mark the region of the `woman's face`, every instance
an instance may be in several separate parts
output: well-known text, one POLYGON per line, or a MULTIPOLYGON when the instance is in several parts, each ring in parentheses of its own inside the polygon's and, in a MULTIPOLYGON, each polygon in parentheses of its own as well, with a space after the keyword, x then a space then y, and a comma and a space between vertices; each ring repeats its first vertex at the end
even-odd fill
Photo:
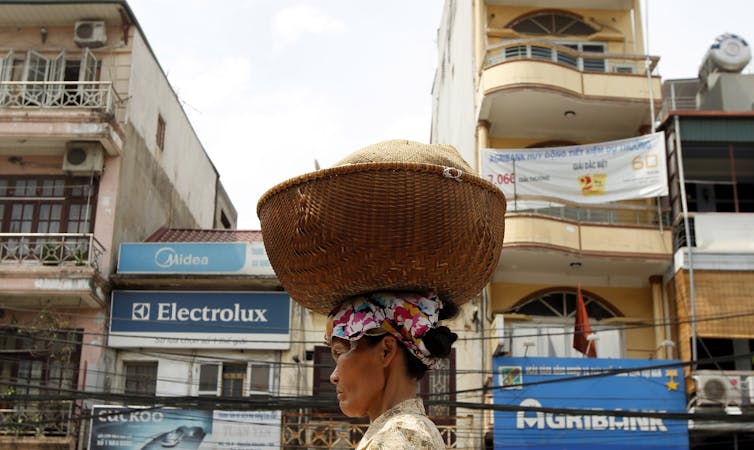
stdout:
POLYGON ((351 343, 344 339, 334 337, 332 341, 331 350, 336 366, 330 376, 330 381, 336 385, 337 396, 341 410, 347 417, 361 417, 370 415, 370 411, 380 408, 385 377, 380 361, 380 345, 369 346, 363 339, 358 341, 355 349, 351 351, 351 343))

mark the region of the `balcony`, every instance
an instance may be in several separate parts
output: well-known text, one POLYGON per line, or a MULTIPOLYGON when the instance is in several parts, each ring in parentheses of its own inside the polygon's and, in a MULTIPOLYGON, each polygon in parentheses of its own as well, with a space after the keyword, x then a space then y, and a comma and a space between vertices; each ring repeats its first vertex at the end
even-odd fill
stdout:
POLYGON ((4 81, 0 83, 0 154, 4 147, 38 147, 53 142, 78 141, 99 141, 110 155, 120 154, 125 138, 125 134, 116 118, 120 116, 123 103, 110 82, 57 82, 4 81))
POLYGON ((559 201, 521 203, 510 201, 506 217, 506 233, 502 257, 493 278, 493 282, 506 282, 526 274, 537 279, 544 277, 550 280, 562 275, 564 283, 577 272, 584 283, 587 279, 595 283, 609 279, 615 281, 622 277, 636 278, 645 280, 654 275, 665 272, 672 261, 672 229, 669 225, 669 211, 665 208, 658 209, 656 205, 627 204, 623 203, 592 205, 582 205, 559 201))
POLYGON ((0 276, 3 280, 2 292, 7 305, 27 305, 31 302, 46 301, 52 296, 55 300, 55 306, 64 307, 98 307, 105 304, 106 277, 100 271, 105 250, 92 234, 62 233, 0 233, 0 276))
MULTIPOLYGON (((282 449, 289 450, 304 450, 346 448, 355 448, 365 433, 368 427, 368 423, 354 423, 341 415, 325 414, 308 414, 284 413, 282 424, 282 449)), ((473 443, 481 440, 483 431, 473 427, 467 417, 445 417, 431 419, 437 423, 453 422, 457 425, 437 425, 447 449, 468 449, 477 448, 473 443), (464 436, 469 445, 460 441, 459 436, 464 436)))
POLYGON ((660 58, 643 55, 614 54, 578 51, 549 41, 516 39, 488 47, 479 87, 480 105, 477 118, 491 122, 491 136, 527 136, 548 139, 583 141, 588 140, 609 140, 638 134, 639 130, 650 125, 650 100, 659 109, 661 102, 661 90, 659 76, 646 76, 653 71, 660 58))

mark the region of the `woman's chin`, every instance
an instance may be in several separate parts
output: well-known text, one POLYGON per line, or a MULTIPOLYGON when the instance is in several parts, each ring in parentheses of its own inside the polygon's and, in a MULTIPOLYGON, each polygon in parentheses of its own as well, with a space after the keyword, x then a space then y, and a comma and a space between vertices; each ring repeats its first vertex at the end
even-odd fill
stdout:
POLYGON ((358 417, 362 417, 366 415, 366 413, 365 412, 357 411, 350 407, 342 401, 339 404, 339 406, 341 411, 345 416, 354 418, 358 417))

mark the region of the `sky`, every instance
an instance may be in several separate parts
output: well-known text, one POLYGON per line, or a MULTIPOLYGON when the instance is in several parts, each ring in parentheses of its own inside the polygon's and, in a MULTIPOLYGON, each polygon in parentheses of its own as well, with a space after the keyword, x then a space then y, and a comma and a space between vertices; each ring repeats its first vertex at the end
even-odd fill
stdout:
MULTIPOLYGON (((410 139, 429 143, 432 107, 431 89, 437 64, 437 33, 443 9, 444 0, 128 0, 157 58, 177 94, 197 134, 220 175, 220 179, 238 211, 238 229, 260 229, 255 207, 261 195, 275 184, 315 169, 315 160, 325 169, 352 151, 386 139, 410 139)), ((648 25, 648 54, 660 56, 657 72, 664 79, 695 78, 705 52, 716 36, 729 31, 754 42, 754 3, 750 0, 642 0, 650 6, 642 13, 648 25)), ((743 72, 752 73, 752 63, 743 72)))

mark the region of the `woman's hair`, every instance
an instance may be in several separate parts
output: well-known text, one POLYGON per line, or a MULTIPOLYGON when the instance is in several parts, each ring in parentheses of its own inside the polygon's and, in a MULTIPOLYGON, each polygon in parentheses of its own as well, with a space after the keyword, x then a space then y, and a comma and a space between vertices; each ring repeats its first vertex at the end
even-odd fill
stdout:
MULTIPOLYGON (((433 356, 443 358, 450 356, 452 344, 457 340, 458 336, 445 326, 441 326, 437 328, 433 328, 426 332, 422 339, 425 346, 433 356)), ((424 375, 428 370, 428 367, 415 356, 409 352, 403 344, 396 340, 400 345, 403 355, 408 375, 418 380, 422 379, 424 375)), ((362 338, 370 348, 390 334, 383 334, 378 336, 364 335, 362 338)), ((457 306, 454 312, 457 313, 457 306)))

